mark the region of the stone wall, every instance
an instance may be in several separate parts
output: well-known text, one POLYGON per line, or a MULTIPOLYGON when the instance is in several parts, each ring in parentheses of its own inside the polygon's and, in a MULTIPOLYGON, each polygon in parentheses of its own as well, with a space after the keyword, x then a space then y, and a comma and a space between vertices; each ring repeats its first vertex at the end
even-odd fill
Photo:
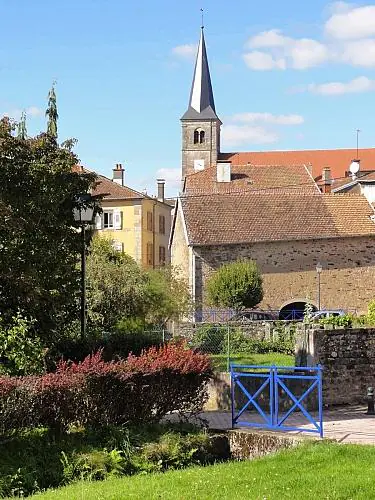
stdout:
POLYGON ((197 323, 189 322, 175 323, 172 328, 172 332, 174 336, 181 336, 190 339, 194 336, 195 332, 199 329, 207 327, 212 328, 229 328, 232 330, 239 329, 245 335, 254 339, 261 340, 275 340, 281 333, 283 336, 294 334, 296 327, 296 323, 284 321, 281 327, 280 322, 266 321, 253 321, 246 323, 238 323, 234 322, 226 323, 197 323))
POLYGON ((298 339, 299 356, 310 366, 321 364, 323 368, 323 399, 324 405, 350 404, 364 403, 367 389, 370 386, 375 387, 375 329, 359 328, 361 329, 311 330, 306 330, 305 334, 301 334, 298 339))
POLYGON ((316 304, 317 280, 315 268, 318 262, 322 263, 323 269, 321 276, 321 307, 328 309, 355 309, 361 312, 366 310, 368 302, 374 297, 374 290, 369 284, 375 282, 375 239, 368 237, 359 237, 355 238, 340 238, 324 240, 312 240, 288 242, 279 242, 200 247, 194 248, 196 264, 195 275, 195 294, 197 306, 205 302, 204 285, 211 273, 223 264, 241 258, 250 258, 256 261, 263 275, 265 296, 259 307, 265 309, 277 309, 294 300, 304 300, 308 297, 316 304))

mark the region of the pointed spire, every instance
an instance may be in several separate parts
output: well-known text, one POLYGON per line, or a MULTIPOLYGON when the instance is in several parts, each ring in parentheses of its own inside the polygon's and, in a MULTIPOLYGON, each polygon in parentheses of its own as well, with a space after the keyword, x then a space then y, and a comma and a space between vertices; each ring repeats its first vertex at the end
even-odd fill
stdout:
POLYGON ((19 122, 17 126, 17 137, 23 140, 25 140, 27 137, 26 117, 26 115, 25 111, 22 111, 21 117, 19 122))
POLYGON ((56 139, 57 139, 57 124, 58 116, 56 99, 55 86, 55 82, 53 82, 52 87, 48 95, 48 103, 46 112, 46 116, 48 116, 47 133, 48 134, 56 139))
POLYGON ((185 114, 183 115, 182 120, 187 119, 219 119, 216 114, 213 94, 209 68, 205 42, 204 35, 204 28, 202 24, 201 33, 198 49, 193 80, 190 96, 189 107, 185 114))

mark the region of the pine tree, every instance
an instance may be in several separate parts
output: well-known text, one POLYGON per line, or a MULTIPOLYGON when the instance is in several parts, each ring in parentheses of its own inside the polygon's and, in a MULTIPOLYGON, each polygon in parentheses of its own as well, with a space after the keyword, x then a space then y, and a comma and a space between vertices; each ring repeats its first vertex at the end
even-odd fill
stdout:
POLYGON ((23 111, 21 115, 21 117, 17 127, 17 137, 23 140, 27 138, 26 116, 26 115, 25 111, 23 111))
POLYGON ((57 124, 58 116, 56 98, 55 87, 55 83, 53 83, 52 87, 48 95, 48 104, 46 112, 46 116, 48 116, 47 134, 57 139, 57 124))

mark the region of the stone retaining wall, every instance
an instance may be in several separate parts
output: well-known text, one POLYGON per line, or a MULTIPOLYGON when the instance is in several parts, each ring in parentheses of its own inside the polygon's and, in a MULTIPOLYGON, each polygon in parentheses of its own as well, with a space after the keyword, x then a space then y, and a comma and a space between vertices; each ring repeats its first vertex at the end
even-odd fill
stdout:
POLYGON ((320 363, 323 367, 323 405, 353 404, 365 403, 367 387, 375 385, 375 329, 370 328, 360 328, 358 329, 336 329, 332 330, 322 329, 308 330, 304 333, 300 333, 297 338, 297 357, 301 360, 301 364, 313 366, 320 363))

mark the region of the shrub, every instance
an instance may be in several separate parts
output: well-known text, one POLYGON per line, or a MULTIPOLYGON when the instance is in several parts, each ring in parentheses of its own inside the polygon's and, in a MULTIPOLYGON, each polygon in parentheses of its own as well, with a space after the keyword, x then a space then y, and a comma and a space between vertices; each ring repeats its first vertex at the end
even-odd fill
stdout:
POLYGON ((210 362, 207 356, 187 349, 182 345, 169 344, 160 348, 152 348, 144 352, 139 356, 130 355, 126 361, 106 362, 102 359, 100 352, 88 357, 82 363, 68 363, 63 361, 59 364, 56 372, 40 376, 21 377, 17 378, 4 377, 0 378, 0 429, 3 433, 18 428, 45 426, 59 433, 72 424, 91 426, 115 424, 136 424, 159 421, 163 416, 172 411, 196 413, 201 410, 207 396, 205 386, 211 374, 210 362))
POLYGON ((12 317, 8 325, 4 324, 0 317, 0 373, 11 375, 24 375, 43 372, 44 366, 44 350, 42 345, 40 339, 31 334, 31 328, 34 322, 25 318, 18 312, 16 316, 12 317))
POLYGON ((227 327, 205 325, 205 326, 198 328, 195 332, 190 342, 190 345, 201 352, 213 354, 219 354, 224 352, 226 343, 227 335, 227 327))
POLYGON ((251 308, 260 303, 263 297, 262 278, 259 270, 255 261, 249 260, 238 260, 238 261, 221 266, 209 279, 207 283, 207 290, 208 302, 214 306, 231 308, 237 310, 244 308, 251 308))

